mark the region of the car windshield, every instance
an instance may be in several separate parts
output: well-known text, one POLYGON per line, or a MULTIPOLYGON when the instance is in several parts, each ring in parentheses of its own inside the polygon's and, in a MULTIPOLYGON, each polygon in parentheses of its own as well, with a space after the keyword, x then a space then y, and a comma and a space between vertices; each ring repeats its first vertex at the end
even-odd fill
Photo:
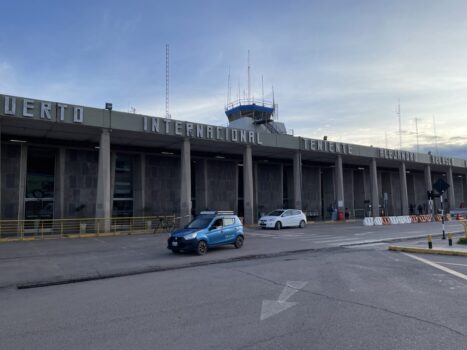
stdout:
POLYGON ((284 210, 275 210, 271 212, 266 216, 279 216, 283 214, 284 210))
POLYGON ((205 228, 209 225, 212 220, 213 217, 212 216, 208 216, 202 215, 197 217, 186 226, 184 227, 187 229, 201 229, 205 228))

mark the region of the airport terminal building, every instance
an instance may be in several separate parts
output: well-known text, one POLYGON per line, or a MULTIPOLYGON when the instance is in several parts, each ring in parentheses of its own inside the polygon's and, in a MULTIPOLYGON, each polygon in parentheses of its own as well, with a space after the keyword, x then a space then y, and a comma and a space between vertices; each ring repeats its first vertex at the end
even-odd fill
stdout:
MULTIPOLYGON (((467 160, 299 137, 287 134, 285 126, 273 119, 275 105, 240 100, 226 107, 226 113, 230 123, 227 127, 113 111, 73 105, 5 95, 0 96, 1 162, 1 183, 0 204, 2 220, 35 220, 39 219, 137 217, 175 214, 184 224, 193 215, 205 209, 233 210, 248 223, 254 223, 260 214, 282 207, 302 209, 311 220, 328 220, 334 208, 348 212, 351 218, 386 215, 407 215, 428 211, 427 192, 439 177, 451 185, 446 193, 445 210, 461 207, 467 199, 467 160)), ((435 210, 441 206, 438 197, 434 202, 435 210)))

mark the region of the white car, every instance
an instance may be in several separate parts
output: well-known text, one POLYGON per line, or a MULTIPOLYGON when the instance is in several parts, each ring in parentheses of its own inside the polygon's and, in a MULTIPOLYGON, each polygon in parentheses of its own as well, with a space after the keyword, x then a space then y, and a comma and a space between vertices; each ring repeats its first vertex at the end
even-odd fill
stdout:
POLYGON ((265 216, 261 217, 258 223, 261 228, 274 228, 278 230, 284 227, 298 227, 303 228, 306 224, 306 217, 304 213, 300 210, 294 209, 276 209, 265 216))

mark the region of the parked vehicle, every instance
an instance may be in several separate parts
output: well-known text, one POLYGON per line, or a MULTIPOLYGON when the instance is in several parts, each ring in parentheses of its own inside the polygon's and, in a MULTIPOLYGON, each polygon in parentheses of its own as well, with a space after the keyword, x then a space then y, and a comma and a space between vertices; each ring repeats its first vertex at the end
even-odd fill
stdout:
POLYGON ((261 228, 274 228, 278 230, 284 227, 297 227, 304 228, 307 222, 306 220, 306 216, 301 210, 293 209, 277 209, 264 216, 260 218, 258 223, 261 228))
POLYGON ((242 247, 244 242, 244 238, 243 225, 237 216, 231 211, 204 211, 186 226, 184 228, 173 231, 168 240, 168 249, 175 253, 183 251, 194 251, 199 255, 204 255, 210 247, 232 244, 238 249, 242 247))

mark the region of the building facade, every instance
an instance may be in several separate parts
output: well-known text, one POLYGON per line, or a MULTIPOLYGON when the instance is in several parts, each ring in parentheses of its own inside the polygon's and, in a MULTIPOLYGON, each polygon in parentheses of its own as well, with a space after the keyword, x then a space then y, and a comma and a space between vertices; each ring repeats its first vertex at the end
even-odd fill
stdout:
MULTIPOLYGON (((148 116, 5 95, 0 95, 1 175, 0 207, 2 220, 45 219, 128 216, 177 215, 186 223, 194 213, 207 209, 233 210, 248 223, 254 223, 258 216, 276 208, 289 207, 301 209, 311 218, 328 219, 334 208, 348 211, 352 217, 408 214, 428 211, 427 192, 440 177, 451 185, 446 194, 445 209, 461 207, 467 199, 467 161, 461 159, 320 140, 232 127, 224 127, 148 116)), ((435 199, 435 209, 440 207, 439 199, 435 199)))

